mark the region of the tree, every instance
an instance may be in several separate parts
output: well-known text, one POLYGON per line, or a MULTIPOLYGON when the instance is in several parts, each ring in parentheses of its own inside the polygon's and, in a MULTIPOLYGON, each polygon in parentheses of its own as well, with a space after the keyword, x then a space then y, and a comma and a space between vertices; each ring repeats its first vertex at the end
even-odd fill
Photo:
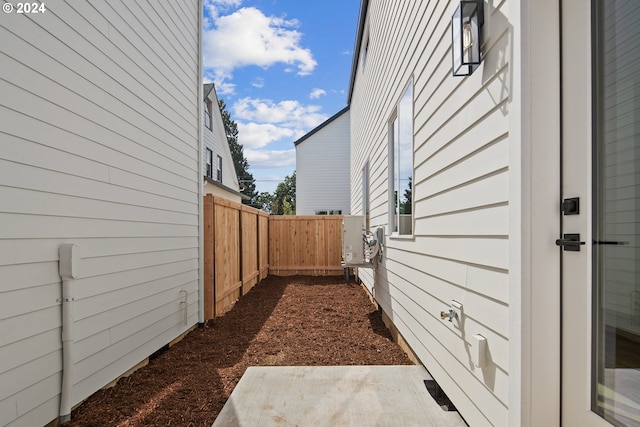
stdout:
POLYGON ((271 213, 277 215, 295 215, 296 209, 296 174, 295 170, 291 176, 286 176, 283 182, 279 183, 275 191, 273 204, 271 213))
POLYGON ((249 164, 244 155, 244 148, 238 141, 238 130, 236 122, 232 120, 229 113, 226 108, 226 103, 221 98, 218 102, 223 122, 227 140, 242 193, 250 198, 250 200, 243 200, 243 203, 257 208, 256 201, 258 194, 256 190, 255 179, 249 171, 249 164))
POLYGON ((400 214, 412 214, 412 178, 410 175, 408 178, 408 186, 409 187, 405 188, 404 197, 401 201, 400 206, 400 214))
POLYGON ((264 211, 268 213, 272 213, 272 209, 274 201, 274 195, 268 192, 261 192, 256 196, 255 202, 253 206, 264 211))

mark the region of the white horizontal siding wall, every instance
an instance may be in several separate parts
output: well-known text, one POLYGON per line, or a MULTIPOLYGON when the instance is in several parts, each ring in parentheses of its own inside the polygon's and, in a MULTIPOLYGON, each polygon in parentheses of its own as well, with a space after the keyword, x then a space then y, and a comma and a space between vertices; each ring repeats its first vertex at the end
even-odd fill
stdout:
POLYGON ((301 215, 314 215, 317 210, 341 210, 343 214, 350 214, 349 174, 350 168, 349 158, 350 148, 349 144, 350 130, 350 111, 347 110, 325 126, 296 146, 296 214, 301 215))
POLYGON ((370 205, 371 227, 384 226, 386 230, 385 260, 376 271, 360 269, 359 274, 417 355, 451 399, 470 425, 508 425, 509 397, 509 281, 510 145, 519 143, 509 135, 510 84, 509 63, 511 45, 507 3, 502 2, 498 10, 486 4, 484 61, 469 78, 454 78, 451 74, 451 18, 458 3, 432 0, 390 2, 370 0, 351 100, 351 209, 354 214, 362 213, 362 170, 366 162, 370 163, 370 205), (410 237, 391 237, 389 223, 390 196, 389 187, 389 122, 409 79, 413 79, 414 107, 414 172, 413 177, 414 235, 410 237), (473 366, 474 334, 481 334, 488 339, 490 364, 481 370, 473 366), (440 311, 449 309, 452 299, 464 304, 464 327, 440 319, 440 311))
POLYGON ((81 251, 80 276, 75 282, 75 360, 72 404, 80 402, 195 324, 198 318, 198 267, 199 153, 198 148, 199 102, 198 32, 200 11, 198 1, 158 2, 97 0, 90 2, 45 2, 47 12, 36 14, 4 14, 0 22, 0 214, 0 425, 40 426, 58 418, 61 371, 61 280, 58 273, 58 248, 61 243, 76 243, 81 251), (188 322, 184 325, 179 291, 188 292, 188 322))
MULTIPOLYGON (((212 129, 209 129, 205 126, 203 130, 204 138, 204 146, 212 150, 213 154, 213 175, 215 180, 216 174, 216 156, 221 156, 222 160, 222 184, 238 192, 240 191, 240 187, 234 165, 227 139, 215 89, 214 87, 209 95, 212 105, 212 109, 211 113, 212 117, 212 129)), ((211 184, 205 184, 205 193, 219 195, 233 201, 241 202, 240 196, 227 192, 222 189, 211 184)), ((203 152, 203 171, 206 171, 206 158, 203 152)))

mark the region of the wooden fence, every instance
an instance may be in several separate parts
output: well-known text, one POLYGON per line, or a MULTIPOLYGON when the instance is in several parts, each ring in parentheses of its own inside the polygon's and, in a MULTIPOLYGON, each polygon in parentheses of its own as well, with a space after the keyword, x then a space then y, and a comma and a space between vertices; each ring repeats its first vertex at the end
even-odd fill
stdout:
POLYGON ((271 216, 259 210, 212 195, 205 195, 204 201, 204 294, 205 320, 213 319, 269 274, 284 276, 300 274, 317 276, 338 275, 342 274, 341 258, 342 216, 271 216))
POLYGON ((212 195, 205 195, 204 201, 204 292, 205 320, 213 319, 221 311, 225 309, 268 275, 268 214, 259 210, 212 195))
POLYGON ((328 215, 324 216, 269 216, 269 274, 284 276, 300 274, 317 276, 340 275, 343 271, 341 264, 342 215, 328 215))

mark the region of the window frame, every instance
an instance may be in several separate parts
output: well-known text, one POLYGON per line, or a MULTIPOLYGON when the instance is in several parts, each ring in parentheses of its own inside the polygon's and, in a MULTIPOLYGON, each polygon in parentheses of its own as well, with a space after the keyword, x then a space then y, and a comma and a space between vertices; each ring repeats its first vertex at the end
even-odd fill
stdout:
POLYGON ((216 162, 216 180, 221 183, 222 183, 222 166, 223 168, 222 161, 222 157, 219 155, 217 155, 216 162))
POLYGON ((370 230, 370 163, 369 159, 367 159, 362 169, 362 210, 365 217, 365 226, 366 230, 370 230))
POLYGON ((213 104, 211 100, 207 99, 205 99, 204 111, 205 115, 205 127, 210 130, 212 130, 212 112, 213 104))
POLYGON ((213 152, 210 148, 206 147, 205 148, 205 162, 206 166, 205 171, 205 176, 208 178, 213 179, 213 152))
POLYGON ((413 178, 415 174, 414 165, 415 142, 414 131, 414 97, 413 76, 405 86, 388 121, 389 171, 389 234, 393 237, 410 238, 414 237, 415 223, 414 203, 412 194, 413 188, 413 178), (406 193, 408 188, 411 199, 408 206, 397 200, 397 194, 406 193), (409 183, 403 187, 401 184, 400 169, 411 172, 408 178, 409 183), (401 215, 410 215, 409 221, 400 222, 401 215), (409 212, 402 213, 401 209, 409 207, 409 212), (410 141, 405 140, 410 137, 410 141), (405 166, 409 163, 410 167, 405 166))

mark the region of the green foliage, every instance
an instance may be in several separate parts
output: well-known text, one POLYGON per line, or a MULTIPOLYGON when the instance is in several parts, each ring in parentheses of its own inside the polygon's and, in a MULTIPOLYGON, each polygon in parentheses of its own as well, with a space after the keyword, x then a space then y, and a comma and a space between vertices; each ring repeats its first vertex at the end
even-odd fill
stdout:
POLYGON ((404 197, 401 201, 400 208, 400 214, 408 214, 412 213, 412 178, 410 175, 408 178, 408 185, 406 189, 405 187, 404 197))
POLYGON ((244 150, 242 145, 238 141, 238 128, 236 122, 232 120, 229 113, 226 108, 226 103, 221 99, 218 101, 226 136, 238 178, 242 194, 248 196, 251 200, 243 200, 244 204, 259 208, 257 200, 258 194, 256 190, 255 179, 249 170, 249 164, 244 155, 244 150))
POLYGON ((296 211, 296 173, 295 170, 291 176, 286 176, 283 182, 278 185, 274 193, 271 213, 275 215, 295 215, 296 211))
POLYGON ((272 208, 274 201, 274 195, 268 192, 260 192, 257 196, 255 200, 255 204, 253 206, 264 211, 268 213, 272 213, 272 208))

